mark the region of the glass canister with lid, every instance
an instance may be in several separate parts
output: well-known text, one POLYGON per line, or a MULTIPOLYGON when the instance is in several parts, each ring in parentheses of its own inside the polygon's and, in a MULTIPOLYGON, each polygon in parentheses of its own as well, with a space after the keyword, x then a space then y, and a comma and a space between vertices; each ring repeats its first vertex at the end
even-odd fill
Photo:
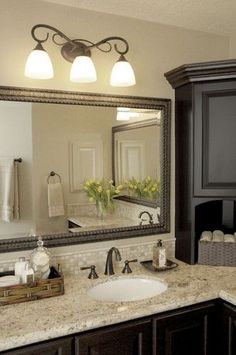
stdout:
POLYGON ((48 250, 48 249, 43 246, 43 242, 42 237, 38 237, 37 246, 33 251, 30 256, 30 262, 35 274, 36 278, 39 279, 47 279, 50 273, 51 254, 48 250))

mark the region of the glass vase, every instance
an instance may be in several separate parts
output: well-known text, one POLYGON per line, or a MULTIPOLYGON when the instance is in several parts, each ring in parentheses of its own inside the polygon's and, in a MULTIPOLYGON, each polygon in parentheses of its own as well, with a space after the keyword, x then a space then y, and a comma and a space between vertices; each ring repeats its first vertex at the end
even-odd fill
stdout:
POLYGON ((103 202, 101 201, 96 201, 97 217, 98 218, 101 220, 105 220, 103 219, 105 218, 107 214, 107 210, 103 202))

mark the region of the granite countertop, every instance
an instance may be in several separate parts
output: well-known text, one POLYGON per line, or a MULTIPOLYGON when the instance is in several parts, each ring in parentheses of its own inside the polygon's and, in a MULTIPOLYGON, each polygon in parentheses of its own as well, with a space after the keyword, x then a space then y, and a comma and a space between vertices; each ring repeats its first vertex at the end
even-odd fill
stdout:
POLYGON ((128 275, 118 273, 109 277, 102 275, 96 280, 87 279, 87 270, 79 275, 65 278, 65 295, 42 300, 0 307, 1 328, 0 333, 0 351, 18 347, 25 345, 96 328, 162 312, 214 299, 220 297, 236 306, 236 280, 234 267, 218 267, 198 265, 191 266, 177 261, 180 265, 176 268, 165 272, 150 272, 140 265, 133 267, 133 273, 128 275), (150 278, 157 278, 165 281, 168 285, 168 289, 162 294, 142 301, 126 302, 113 302, 95 301, 87 295, 87 290, 99 283, 119 277, 136 277, 141 275, 150 278))

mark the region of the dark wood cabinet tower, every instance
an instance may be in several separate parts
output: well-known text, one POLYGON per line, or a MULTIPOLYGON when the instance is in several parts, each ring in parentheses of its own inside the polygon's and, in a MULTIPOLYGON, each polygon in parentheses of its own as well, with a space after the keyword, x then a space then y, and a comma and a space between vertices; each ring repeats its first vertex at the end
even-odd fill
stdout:
POLYGON ((188 263, 196 263, 198 256, 198 242, 202 231, 220 229, 225 233, 232 233, 236 231, 236 60, 221 61, 184 65, 166 73, 165 76, 175 90, 175 160, 176 164, 175 187, 176 192, 175 199, 175 213, 176 257, 188 263))

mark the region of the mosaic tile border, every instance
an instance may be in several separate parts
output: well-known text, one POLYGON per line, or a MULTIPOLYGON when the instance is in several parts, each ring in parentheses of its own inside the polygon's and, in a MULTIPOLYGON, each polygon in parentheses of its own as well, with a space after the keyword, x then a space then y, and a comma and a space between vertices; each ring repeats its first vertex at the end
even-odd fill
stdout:
MULTIPOLYGON (((107 248, 98 248, 97 250, 85 251, 81 251, 71 252, 55 255, 53 256, 52 260, 52 264, 56 266, 60 264, 64 275, 75 275, 79 273, 85 271, 80 271, 80 266, 89 266, 95 264, 98 272, 104 272, 104 270, 107 252, 110 249, 106 247, 107 248)), ((119 249, 122 257, 122 261, 118 263, 114 262, 114 264, 117 268, 122 267, 123 263, 127 258, 127 260, 136 258, 140 261, 147 260, 152 258, 152 252, 155 242, 148 242, 150 243, 134 244, 135 245, 120 246, 119 249)), ((163 244, 166 248, 167 256, 168 258, 174 257, 175 246, 175 242, 174 238, 169 240, 163 240, 163 244)), ((0 263, 0 272, 8 271, 14 269, 15 261, 11 260, 0 263)), ((29 254, 28 250, 25 257, 29 254)))

